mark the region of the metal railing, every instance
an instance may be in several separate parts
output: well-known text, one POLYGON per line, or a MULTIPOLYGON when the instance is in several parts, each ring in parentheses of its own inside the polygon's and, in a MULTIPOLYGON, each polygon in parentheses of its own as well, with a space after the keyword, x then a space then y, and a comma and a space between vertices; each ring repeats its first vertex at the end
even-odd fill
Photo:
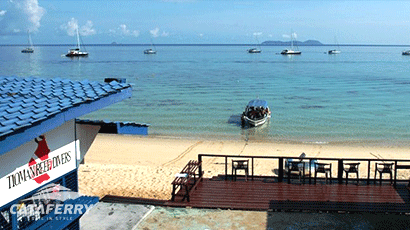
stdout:
MULTIPOLYGON (((202 162, 204 158, 208 157, 215 158, 225 158, 225 179, 227 179, 228 173, 228 158, 246 158, 251 160, 251 173, 250 177, 254 180, 254 159, 273 159, 278 161, 278 175, 272 177, 277 177, 278 182, 283 182, 284 178, 285 178, 284 173, 284 162, 289 159, 296 160, 302 160, 308 163, 309 167, 309 183, 313 182, 312 181, 312 171, 310 166, 314 165, 314 161, 337 161, 337 180, 339 184, 343 183, 344 177, 343 178, 344 166, 344 162, 367 162, 367 179, 367 184, 370 184, 371 178, 370 179, 371 171, 371 163, 382 162, 389 162, 394 163, 394 168, 392 172, 394 175, 394 186, 396 186, 397 181, 406 181, 404 180, 397 180, 397 169, 410 169, 410 159, 380 159, 372 158, 374 159, 362 158, 337 158, 315 157, 305 157, 303 158, 286 156, 256 156, 234 155, 205 154, 198 154, 198 161, 202 162)), ((199 168, 200 173, 202 173, 203 164, 199 168)))

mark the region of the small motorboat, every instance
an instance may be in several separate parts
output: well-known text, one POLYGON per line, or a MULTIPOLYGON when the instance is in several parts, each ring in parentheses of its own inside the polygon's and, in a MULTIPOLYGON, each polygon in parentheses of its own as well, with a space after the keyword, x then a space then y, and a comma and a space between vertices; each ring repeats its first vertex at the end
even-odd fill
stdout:
POLYGON ((252 48, 247 50, 249 54, 250 53, 261 53, 261 50, 256 48, 252 48))
POLYGON ((156 54, 156 50, 150 49, 146 49, 145 51, 144 49, 144 54, 156 54))
POLYGON ((241 122, 242 126, 244 126, 248 125, 252 127, 254 127, 262 125, 271 117, 271 112, 269 108, 268 103, 264 100, 258 99, 254 99, 249 102, 244 111, 241 117, 241 122))
POLYGON ((406 51, 402 51, 402 55, 410 55, 410 50, 404 50, 406 51))

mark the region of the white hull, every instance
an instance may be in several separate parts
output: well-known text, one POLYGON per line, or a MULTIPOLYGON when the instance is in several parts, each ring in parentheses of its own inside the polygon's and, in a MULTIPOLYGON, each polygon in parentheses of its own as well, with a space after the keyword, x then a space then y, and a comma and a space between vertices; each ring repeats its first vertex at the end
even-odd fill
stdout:
POLYGON ((342 51, 334 50, 330 50, 329 49, 328 54, 340 54, 341 52, 342 51))
POLYGON ((268 115, 263 118, 259 119, 251 119, 246 116, 243 117, 243 118, 248 125, 249 123, 249 126, 253 126, 254 127, 262 125, 268 120, 270 119, 271 115, 268 115))
POLYGON ((249 48, 248 53, 261 53, 261 50, 254 48, 250 49, 249 48))
POLYGON ((301 51, 288 50, 284 50, 280 53, 283 55, 300 55, 301 53, 301 51))

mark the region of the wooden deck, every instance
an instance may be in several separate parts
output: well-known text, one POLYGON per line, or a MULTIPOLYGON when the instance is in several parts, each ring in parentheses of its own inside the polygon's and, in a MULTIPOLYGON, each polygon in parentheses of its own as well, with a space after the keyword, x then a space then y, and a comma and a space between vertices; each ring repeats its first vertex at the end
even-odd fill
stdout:
POLYGON ((196 190, 192 193, 190 202, 179 200, 163 202, 165 206, 178 207, 209 208, 252 210, 266 211, 271 210, 278 210, 299 211, 303 210, 316 211, 336 211, 359 212, 378 212, 401 213, 410 213, 410 194, 406 185, 398 185, 396 188, 390 185, 369 184, 363 183, 363 185, 347 184, 326 184, 322 183, 314 184, 293 183, 278 182, 274 179, 264 178, 258 178, 254 180, 244 181, 243 178, 237 181, 225 180, 221 177, 205 178, 197 187, 196 190))

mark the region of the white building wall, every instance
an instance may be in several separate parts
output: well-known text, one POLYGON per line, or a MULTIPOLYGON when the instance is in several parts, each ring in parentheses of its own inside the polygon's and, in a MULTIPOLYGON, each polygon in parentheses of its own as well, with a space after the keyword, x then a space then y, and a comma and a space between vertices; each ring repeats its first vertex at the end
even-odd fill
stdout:
POLYGON ((44 147, 44 142, 40 144, 33 140, 7 153, 0 156, 0 207, 14 200, 67 173, 73 170, 77 167, 77 162, 75 130, 75 121, 72 120, 49 132, 45 133, 45 141, 50 151, 47 158, 39 159, 35 154, 36 149, 41 145, 44 147), (36 161, 30 167, 29 163, 32 158, 36 161))

